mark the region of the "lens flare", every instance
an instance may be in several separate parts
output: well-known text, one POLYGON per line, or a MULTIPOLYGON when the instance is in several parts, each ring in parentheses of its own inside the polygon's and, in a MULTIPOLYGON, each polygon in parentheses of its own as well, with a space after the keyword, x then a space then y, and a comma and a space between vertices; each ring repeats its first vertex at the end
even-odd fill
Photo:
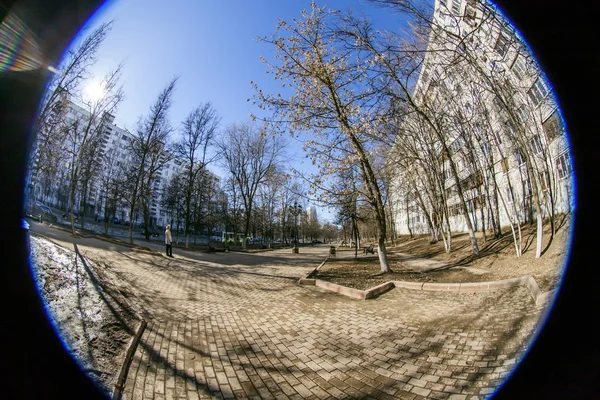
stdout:
POLYGON ((9 71, 26 71, 41 68, 45 68, 54 73, 58 72, 54 67, 48 64, 41 51, 36 37, 23 20, 18 16, 16 12, 12 11, 5 17, 0 26, 0 72, 9 71))

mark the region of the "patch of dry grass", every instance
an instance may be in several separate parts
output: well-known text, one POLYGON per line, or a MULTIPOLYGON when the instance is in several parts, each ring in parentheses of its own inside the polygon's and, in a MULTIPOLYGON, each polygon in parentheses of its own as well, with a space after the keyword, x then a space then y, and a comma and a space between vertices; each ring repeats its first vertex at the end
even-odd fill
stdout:
POLYGON ((503 231, 503 236, 497 239, 488 237, 486 242, 481 232, 476 233, 480 254, 474 257, 468 233, 455 234, 452 239, 452 252, 445 253, 443 242, 430 243, 430 235, 422 235, 411 238, 407 235, 400 238, 396 245, 388 248, 388 259, 393 272, 382 274, 377 255, 363 255, 360 248, 358 252, 358 259, 348 258, 353 256, 354 249, 338 248, 338 254, 344 258, 326 263, 318 273, 316 278, 363 290, 391 280, 404 281, 454 283, 492 281, 529 275, 533 276, 543 292, 557 288, 566 260, 571 233, 569 216, 559 217, 557 233, 550 243, 550 224, 545 225, 542 245, 543 253, 540 258, 535 258, 536 248, 536 226, 528 224, 522 226, 523 254, 517 258, 512 235, 510 229, 503 231), (426 260, 435 261, 442 264, 417 270, 404 261, 409 255, 426 260))

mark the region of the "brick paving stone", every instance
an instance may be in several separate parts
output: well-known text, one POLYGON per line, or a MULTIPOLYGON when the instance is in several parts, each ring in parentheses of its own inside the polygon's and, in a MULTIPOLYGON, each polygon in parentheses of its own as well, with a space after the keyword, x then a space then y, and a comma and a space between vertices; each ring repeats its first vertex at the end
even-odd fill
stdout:
POLYGON ((171 260, 140 253, 107 267, 125 289, 134 294, 129 299, 133 307, 149 321, 131 364, 124 392, 127 399, 180 397, 188 399, 205 398, 408 398, 462 399, 488 396, 517 364, 544 310, 534 304, 525 286, 476 293, 422 291, 397 288, 375 299, 360 302, 314 286, 302 286, 295 283, 323 260, 325 253, 315 249, 301 256, 276 251, 255 255, 235 254, 197 255, 205 261, 182 257, 171 260))

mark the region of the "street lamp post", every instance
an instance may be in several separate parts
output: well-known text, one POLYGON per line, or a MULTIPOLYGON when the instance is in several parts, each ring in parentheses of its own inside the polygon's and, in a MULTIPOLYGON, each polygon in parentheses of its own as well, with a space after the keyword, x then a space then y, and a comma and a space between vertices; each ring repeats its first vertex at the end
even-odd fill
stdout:
POLYGON ((296 203, 298 202, 294 200, 294 204, 289 206, 289 210, 290 212, 294 217, 295 239, 294 244, 293 253, 298 253, 298 232, 297 219, 298 215, 302 212, 302 206, 296 203))

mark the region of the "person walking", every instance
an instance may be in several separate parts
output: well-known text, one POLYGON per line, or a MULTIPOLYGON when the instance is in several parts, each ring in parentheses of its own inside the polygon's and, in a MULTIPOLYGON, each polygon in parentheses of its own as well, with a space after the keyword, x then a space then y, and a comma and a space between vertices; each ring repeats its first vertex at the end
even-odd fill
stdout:
POLYGON ((165 235, 166 251, 166 255, 170 257, 173 257, 172 252, 172 237, 170 223, 166 225, 165 235))

